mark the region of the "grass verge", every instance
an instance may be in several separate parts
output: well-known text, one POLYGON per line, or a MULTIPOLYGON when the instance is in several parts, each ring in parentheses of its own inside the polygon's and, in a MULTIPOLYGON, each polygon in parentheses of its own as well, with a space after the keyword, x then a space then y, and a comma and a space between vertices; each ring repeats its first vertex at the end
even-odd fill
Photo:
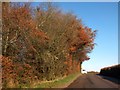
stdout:
POLYGON ((42 83, 36 86, 35 88, 65 88, 66 87, 76 79, 80 74, 81 73, 74 73, 76 74, 71 74, 63 78, 58 80, 54 80, 54 81, 42 83))

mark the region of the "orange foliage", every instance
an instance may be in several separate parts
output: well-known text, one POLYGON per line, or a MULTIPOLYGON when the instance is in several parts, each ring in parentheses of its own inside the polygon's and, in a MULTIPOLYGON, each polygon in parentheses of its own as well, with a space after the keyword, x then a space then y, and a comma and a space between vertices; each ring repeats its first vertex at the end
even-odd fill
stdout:
POLYGON ((76 51, 76 47, 71 47, 70 50, 71 51, 73 52, 76 51))
MULTIPOLYGON (((2 75, 3 82, 8 83, 12 80, 13 80, 15 84, 19 83, 20 84, 25 84, 25 83, 33 81, 33 79, 37 79, 40 76, 43 78, 45 76, 41 76, 42 75, 48 74, 52 76, 52 75, 49 71, 56 71, 56 68, 52 68, 52 65, 56 67, 57 67, 58 64, 56 64, 57 60, 54 58, 57 57, 59 61, 60 60, 61 64, 65 64, 62 66, 65 67, 63 70, 62 74, 64 73, 69 74, 80 71, 80 63, 84 61, 85 60, 89 60, 89 57, 86 55, 94 48, 94 44, 95 32, 90 29, 92 28, 84 27, 74 16, 70 15, 67 16, 61 13, 50 13, 48 9, 48 12, 44 11, 38 14, 40 16, 40 23, 44 21, 44 25, 40 27, 37 25, 39 21, 39 20, 37 21, 31 12, 31 11, 30 7, 22 6, 21 7, 17 6, 9 7, 8 4, 3 3, 2 17, 3 25, 3 46, 4 56, 0 56, 2 63, 3 74, 2 75), (49 66, 45 65, 47 61, 47 57, 52 62, 49 66), (21 60, 23 59, 23 63, 22 61, 16 61, 20 59, 21 60), (45 14, 45 17, 41 17, 44 16, 41 14, 45 14), (42 32, 46 30, 46 33, 42 32), (45 43, 49 41, 51 43, 45 43), (66 69, 68 70, 65 72, 66 69), (56 26, 53 25, 56 24, 56 26), (60 36, 60 38, 57 37, 60 36), (67 54, 66 56, 64 55, 67 54), (20 57, 23 56, 22 58, 20 57), (14 56, 14 61, 13 59, 14 56), (42 73, 41 72, 42 69, 42 73)), ((58 68, 61 69, 61 66, 59 65, 58 68)), ((48 77, 47 75, 46 76, 45 78, 49 78, 48 77)), ((56 74, 60 74, 62 73, 58 73, 56 74)), ((57 77, 57 75, 54 76, 57 77)))
POLYGON ((8 84, 12 81, 10 80, 14 80, 14 84, 21 83, 25 83, 30 80, 33 79, 37 78, 33 76, 35 75, 32 74, 34 74, 32 70, 30 65, 25 63, 26 64, 14 63, 13 62, 13 61, 7 57, 1 56, 2 64, 2 80, 4 83, 5 85, 5 81, 7 85, 8 84))

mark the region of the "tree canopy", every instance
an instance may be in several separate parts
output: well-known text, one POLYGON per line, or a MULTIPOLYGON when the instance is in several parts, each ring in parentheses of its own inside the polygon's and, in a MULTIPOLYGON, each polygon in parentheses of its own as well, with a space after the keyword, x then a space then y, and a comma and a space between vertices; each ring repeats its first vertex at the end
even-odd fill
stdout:
POLYGON ((33 81, 40 80, 40 81, 47 80, 52 80, 56 78, 65 76, 72 73, 81 71, 80 70, 80 65, 83 61, 88 60, 90 59, 87 54, 91 52, 94 48, 95 42, 94 44, 94 40, 96 35, 96 30, 94 31, 90 28, 86 26, 83 25, 81 19, 77 19, 77 17, 71 13, 64 13, 60 10, 55 7, 50 3, 45 3, 41 4, 33 9, 29 3, 9 3, 5 2, 7 3, 2 3, 2 56, 3 80, 3 86, 6 87, 17 87, 17 85, 21 84, 32 83, 33 81))

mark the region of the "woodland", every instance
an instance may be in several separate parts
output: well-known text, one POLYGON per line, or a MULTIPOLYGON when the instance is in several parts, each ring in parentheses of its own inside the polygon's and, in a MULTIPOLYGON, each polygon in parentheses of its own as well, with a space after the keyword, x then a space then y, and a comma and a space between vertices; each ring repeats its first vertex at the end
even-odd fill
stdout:
POLYGON ((73 13, 68 12, 66 13, 61 10, 57 7, 55 6, 51 3, 42 3, 41 2, 39 6, 32 7, 30 3, 17 3, 3 2, 2 5, 2 55, 0 56, 2 61, 2 83, 4 88, 13 87, 18 87, 21 85, 27 84, 31 85, 35 82, 39 81, 39 82, 47 80, 48 81, 53 80, 57 78, 66 76, 73 73, 80 72, 81 70, 81 66, 82 62, 83 62, 90 59, 91 58, 87 55, 94 49, 95 44, 94 42, 96 34, 96 30, 92 30, 92 29, 84 25, 83 26, 82 20, 77 18, 73 13))

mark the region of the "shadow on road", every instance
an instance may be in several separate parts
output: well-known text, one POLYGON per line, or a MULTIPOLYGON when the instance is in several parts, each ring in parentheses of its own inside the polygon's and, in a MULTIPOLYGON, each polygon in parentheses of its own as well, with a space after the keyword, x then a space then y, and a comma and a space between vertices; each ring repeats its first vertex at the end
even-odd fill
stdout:
POLYGON ((118 78, 116 78, 105 76, 99 74, 95 74, 103 78, 104 79, 108 80, 116 84, 120 84, 120 79, 118 78))

